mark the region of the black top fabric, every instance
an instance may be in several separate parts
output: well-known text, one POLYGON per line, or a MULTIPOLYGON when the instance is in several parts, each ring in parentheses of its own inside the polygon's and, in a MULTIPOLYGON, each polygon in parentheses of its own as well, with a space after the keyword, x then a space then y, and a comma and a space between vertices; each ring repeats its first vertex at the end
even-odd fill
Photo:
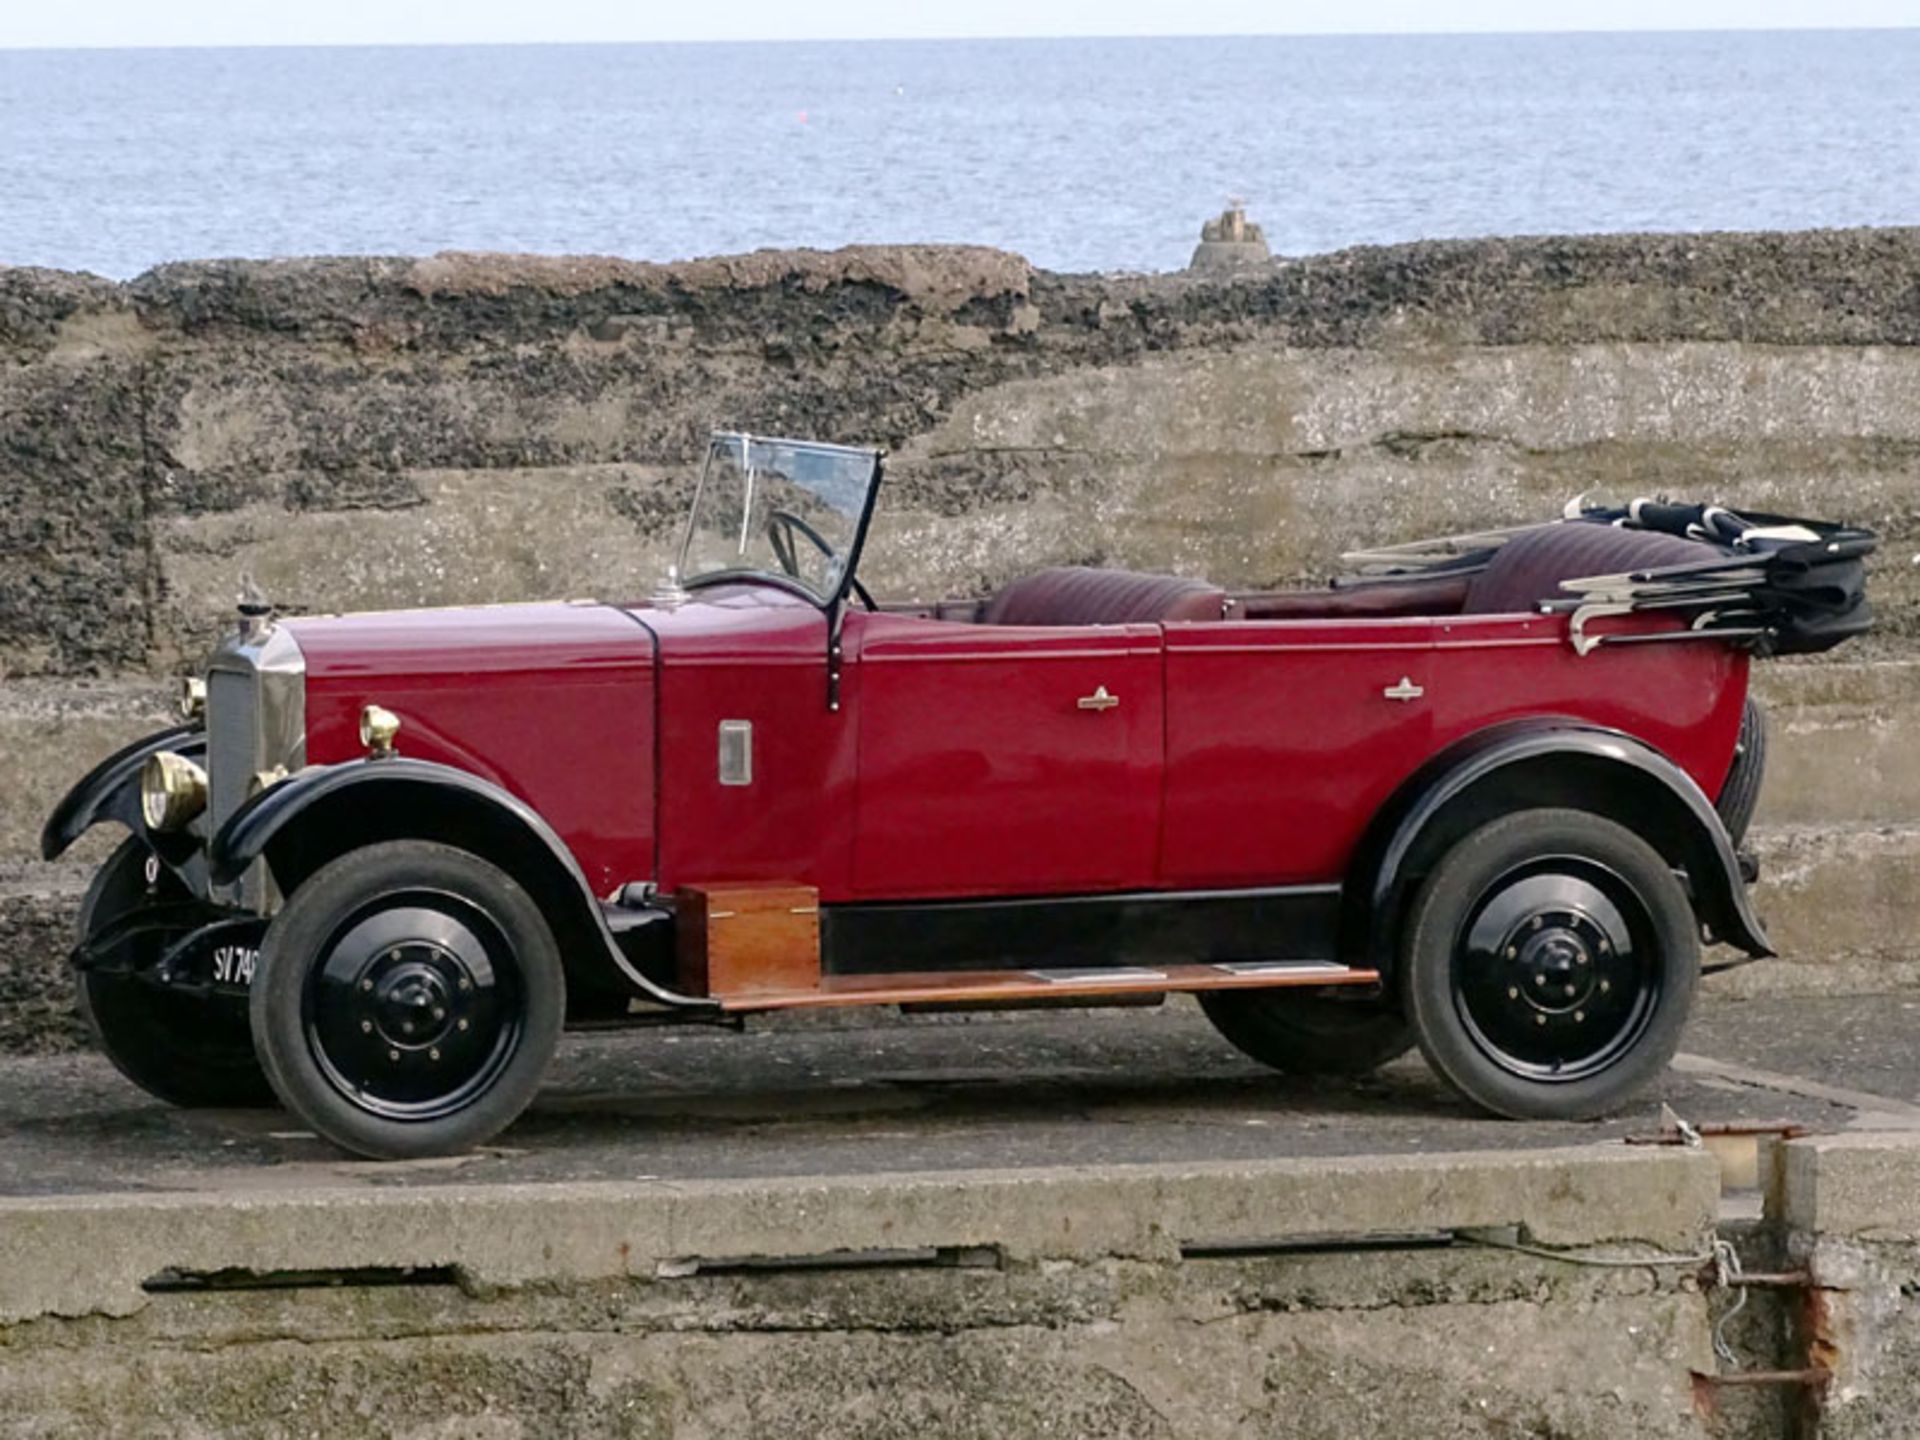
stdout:
POLYGON ((1873 619, 1865 588, 1865 561, 1878 544, 1872 531, 1819 521, 1696 505, 1641 501, 1619 510, 1590 510, 1577 517, 1520 532, 1486 555, 1485 567, 1473 578, 1464 608, 1467 613, 1503 613, 1530 609, 1542 602, 1569 598, 1562 585, 1569 580, 1621 574, 1633 576, 1631 590, 1641 604, 1700 619, 1702 629, 1742 631, 1741 642, 1763 654, 1817 653, 1870 629, 1873 619))

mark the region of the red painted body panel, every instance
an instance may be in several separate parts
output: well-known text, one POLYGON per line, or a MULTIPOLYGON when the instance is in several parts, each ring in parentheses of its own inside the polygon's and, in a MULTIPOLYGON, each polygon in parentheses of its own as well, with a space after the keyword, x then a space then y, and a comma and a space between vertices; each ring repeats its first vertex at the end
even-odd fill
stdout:
MULTIPOLYGON (((1566 715, 1629 734, 1658 750, 1690 776, 1711 799, 1717 797, 1731 767, 1747 692, 1750 658, 1746 652, 1707 640, 1609 646, 1582 657, 1569 644, 1564 616, 1451 616, 1439 623, 1428 702, 1433 705, 1436 749, 1497 722, 1535 715, 1566 715)), ((1656 618, 1611 622, 1610 631, 1647 633, 1669 628, 1656 618)))
POLYGON ((307 661, 308 760, 320 765, 359 757, 358 720, 363 705, 376 702, 402 717, 402 753, 467 769, 518 796, 538 810, 567 842, 597 893, 652 873, 654 862, 653 642, 646 630, 614 608, 588 604, 540 604, 296 619, 287 622, 307 661))
POLYGON ((1430 704, 1387 702, 1380 693, 1406 676, 1418 682, 1430 665, 1436 622, 1430 619, 1244 622, 1167 626, 1167 708, 1166 817, 1159 882, 1170 889, 1336 880, 1364 825, 1404 779, 1433 753, 1434 716, 1430 704))
POLYGON ((679 886, 783 881, 813 886, 827 899, 846 894, 852 832, 856 678, 846 677, 839 711, 828 709, 828 620, 814 604, 775 586, 735 584, 706 588, 681 606, 633 611, 659 635, 661 663, 660 736, 660 885, 668 891, 679 886), (719 726, 728 719, 752 724, 754 778, 749 786, 726 786, 719 783, 719 726))
MULTIPOLYGON (((1510 615, 1338 621, 1277 621, 1167 627, 1168 727, 1162 886, 1176 888, 1338 880, 1372 815, 1428 758, 1490 725, 1528 717, 1567 717, 1630 734, 1663 753, 1714 797, 1728 774, 1746 693, 1748 656, 1722 644, 1705 641, 1608 646, 1582 657, 1569 644, 1565 616, 1510 615), (1404 680, 1421 689, 1419 697, 1397 701, 1384 693, 1404 680)), ((1658 619, 1614 623, 1620 632, 1662 629, 1658 619)))
POLYGON ((860 614, 847 621, 848 657, 859 673, 859 729, 853 896, 872 899, 1067 893, 1147 888, 1155 884, 1163 724, 1160 626, 1148 625, 1038 628, 974 625, 882 614, 860 614), (1080 708, 1104 687, 1114 704, 1080 708))
MULTIPOLYGON (((401 751, 463 768, 503 786, 542 813, 572 848, 596 891, 651 877, 665 887, 786 881, 815 887, 825 902, 1338 882, 1364 827, 1399 785, 1438 750, 1494 723, 1529 716, 1569 716, 1640 737, 1716 795, 1730 764, 1746 690, 1747 656, 1712 642, 1607 647, 1582 658, 1570 648, 1565 617, 1532 615, 1009 628, 852 611, 844 617, 839 709, 828 708, 828 620, 812 603, 772 585, 717 585, 671 608, 549 604, 288 621, 308 661, 309 759, 324 764, 356 756, 359 709, 375 701, 402 717, 401 751), (753 783, 719 783, 719 725, 728 719, 753 725, 753 783), (1103 686, 1120 704, 1088 711, 1076 703, 1103 686), (1382 693, 1404 679, 1423 693, 1403 702, 1382 693)), ((1654 629, 1661 621, 1625 620, 1615 628, 1654 629)))

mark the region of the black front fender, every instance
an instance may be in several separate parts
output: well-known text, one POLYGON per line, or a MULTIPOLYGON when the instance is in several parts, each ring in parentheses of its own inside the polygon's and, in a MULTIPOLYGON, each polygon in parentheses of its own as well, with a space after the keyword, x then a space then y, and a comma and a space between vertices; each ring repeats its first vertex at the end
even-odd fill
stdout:
POLYGON ((1497 727, 1459 742, 1415 773, 1376 818, 1356 858, 1348 893, 1367 908, 1348 916, 1350 938, 1358 933, 1369 963, 1385 972, 1397 962, 1399 924, 1415 885, 1436 855, 1438 838, 1485 819, 1473 803, 1476 796, 1503 795, 1502 806, 1564 804, 1592 809, 1628 824, 1688 874, 1695 911, 1715 939, 1760 958, 1776 954, 1753 907, 1734 847, 1714 806, 1694 780, 1657 750, 1626 734, 1570 721, 1542 719, 1497 727))
POLYGON ((157 732, 131 744, 98 764, 63 797, 44 824, 40 839, 41 857, 49 861, 59 858, 86 830, 105 820, 117 820, 137 835, 146 834, 141 818, 138 781, 141 767, 153 754, 169 749, 197 761, 203 757, 206 743, 204 732, 196 726, 182 725, 157 732))
POLYGON ((639 972, 624 954, 583 872, 562 838, 524 801, 481 777, 449 765, 393 755, 305 769, 249 798, 210 840, 209 870, 217 883, 230 883, 257 860, 266 856, 284 885, 293 877, 282 873, 280 861, 317 841, 317 854, 329 858, 340 850, 324 831, 396 839, 418 836, 455 844, 484 832, 510 838, 510 855, 492 856, 523 881, 535 876, 547 883, 529 886, 564 914, 549 913, 549 922, 564 921, 572 934, 596 937, 610 962, 630 986, 657 1003, 693 1010, 717 1009, 717 1002, 670 991, 639 972), (455 822, 435 829, 425 824, 430 815, 455 822))

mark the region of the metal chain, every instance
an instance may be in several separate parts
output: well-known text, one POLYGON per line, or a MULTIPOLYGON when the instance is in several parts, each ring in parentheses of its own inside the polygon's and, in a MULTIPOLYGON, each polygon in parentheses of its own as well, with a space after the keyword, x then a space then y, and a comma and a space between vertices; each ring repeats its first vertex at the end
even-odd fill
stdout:
POLYGON ((1737 1288, 1738 1297, 1713 1327, 1712 1340, 1714 1351, 1727 1370, 1738 1370, 1740 1366, 1738 1358, 1725 1337, 1726 1328, 1747 1304, 1748 1288, 1738 1284, 1743 1272, 1739 1257, 1732 1244, 1723 1238, 1716 1238, 1713 1243, 1713 1260, 1716 1272, 1716 1283, 1723 1288, 1737 1288))

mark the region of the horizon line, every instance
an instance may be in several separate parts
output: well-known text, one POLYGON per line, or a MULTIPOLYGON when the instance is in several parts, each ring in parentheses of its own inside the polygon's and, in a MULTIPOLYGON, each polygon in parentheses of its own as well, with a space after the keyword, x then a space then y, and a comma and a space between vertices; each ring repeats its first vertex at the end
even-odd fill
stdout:
POLYGON ((1829 24, 1597 26, 1532 29, 1484 27, 1420 30, 1395 29, 1236 31, 1164 33, 861 35, 779 36, 762 38, 704 37, 557 39, 426 39, 164 42, 142 43, 46 43, 0 44, 0 54, 174 51, 490 48, 579 48, 633 46, 693 46, 957 43, 1040 43, 1102 41, 1300 39, 1572 38, 1653 35, 1881 34, 1920 31, 1918 23, 1835 26, 1829 24))

